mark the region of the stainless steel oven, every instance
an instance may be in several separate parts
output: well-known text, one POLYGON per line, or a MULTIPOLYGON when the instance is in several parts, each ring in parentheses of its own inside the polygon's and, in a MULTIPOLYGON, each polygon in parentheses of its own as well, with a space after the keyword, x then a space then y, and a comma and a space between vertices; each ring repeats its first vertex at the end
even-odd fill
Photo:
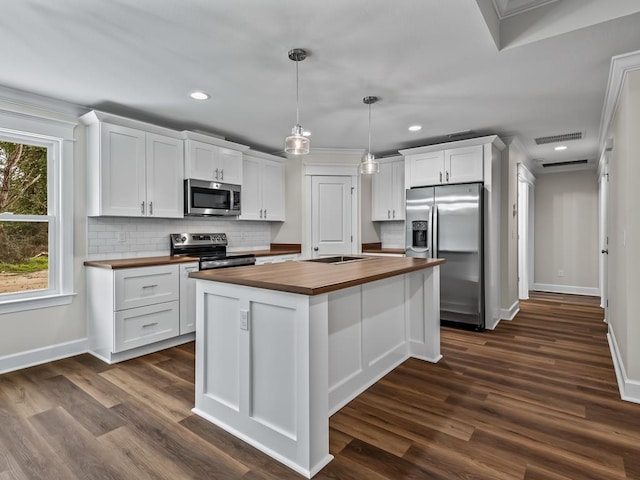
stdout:
POLYGON ((185 215, 196 216, 238 216, 241 212, 241 186, 193 179, 186 179, 184 182, 184 211, 185 215))
POLYGON ((228 243, 226 234, 222 233, 177 233, 175 234, 170 234, 170 251, 172 256, 186 256, 199 258, 199 270, 204 270, 222 268, 255 264, 256 258, 254 254, 228 254, 226 248, 228 243))

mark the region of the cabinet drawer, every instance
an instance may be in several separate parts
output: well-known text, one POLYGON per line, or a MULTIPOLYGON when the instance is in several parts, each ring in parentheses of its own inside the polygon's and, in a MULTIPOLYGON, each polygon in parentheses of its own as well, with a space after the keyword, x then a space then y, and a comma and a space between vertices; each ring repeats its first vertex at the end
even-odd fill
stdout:
POLYGON ((138 347, 179 335, 179 301, 173 301, 160 304, 119 311, 115 313, 115 330, 114 353, 138 347))
POLYGON ((116 270, 114 278, 115 292, 114 307, 116 311, 172 301, 179 299, 179 284, 178 265, 170 265, 116 270))

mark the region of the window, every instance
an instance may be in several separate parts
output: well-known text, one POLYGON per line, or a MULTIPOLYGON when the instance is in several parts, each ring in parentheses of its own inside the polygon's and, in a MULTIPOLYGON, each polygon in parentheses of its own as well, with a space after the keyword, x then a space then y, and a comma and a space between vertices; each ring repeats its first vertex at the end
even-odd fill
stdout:
POLYGON ((72 202, 73 180, 73 151, 72 134, 75 124, 3 111, 0 111, 0 313, 64 304, 70 302, 73 289, 73 206, 72 202))

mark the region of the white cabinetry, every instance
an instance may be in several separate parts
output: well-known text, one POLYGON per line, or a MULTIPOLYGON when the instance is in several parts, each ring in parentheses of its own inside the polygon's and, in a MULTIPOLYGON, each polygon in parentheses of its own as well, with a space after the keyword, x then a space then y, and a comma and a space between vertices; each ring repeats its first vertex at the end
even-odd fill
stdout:
POLYGON ((224 140, 192 132, 185 132, 182 133, 185 140, 185 178, 222 182, 228 184, 243 185, 243 157, 242 152, 248 149, 249 147, 224 140))
POLYGON ((404 175, 404 161, 402 157, 395 157, 389 160, 385 159, 380 159, 380 173, 372 177, 372 221, 383 221, 404 220, 405 216, 404 175))
POLYGON ((271 264, 276 263, 280 263, 288 261, 294 261, 300 259, 300 254, 288 254, 284 255, 272 255, 268 256, 256 257, 256 265, 271 264))
POLYGON ((241 201, 242 214, 238 217, 241 220, 285 221, 285 168, 282 158, 250 150, 244 153, 243 168, 243 181, 241 201))
POLYGON ((88 322, 89 352, 109 363, 121 361, 192 340, 193 336, 180 337, 180 315, 181 311, 180 298, 181 289, 178 265, 160 265, 143 267, 116 269, 87 267, 88 303, 88 322))
MULTIPOLYGON (((478 144, 455 147, 451 144, 442 144, 401 151, 405 154, 405 179, 407 188, 422 186, 477 182, 482 182, 484 169, 483 154, 483 146, 478 144), (442 149, 447 146, 451 146, 451 148, 442 149)), ((463 141, 456 144, 470 141, 463 141)))
POLYGON ((178 132, 99 112, 91 111, 80 118, 87 126, 88 161, 87 166, 87 215, 92 216, 127 216, 132 217, 147 216, 169 218, 183 218, 183 143, 178 132))
POLYGON ((189 273, 194 272, 199 270, 199 265, 197 261, 192 263, 180 264, 179 268, 180 272, 180 325, 179 332, 181 335, 186 333, 195 332, 195 320, 196 314, 195 310, 196 294, 196 280, 189 277, 189 273))

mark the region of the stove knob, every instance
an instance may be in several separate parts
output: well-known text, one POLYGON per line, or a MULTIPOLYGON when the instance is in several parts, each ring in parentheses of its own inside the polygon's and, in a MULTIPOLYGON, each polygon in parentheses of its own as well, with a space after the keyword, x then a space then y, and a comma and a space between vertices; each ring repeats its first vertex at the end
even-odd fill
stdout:
POLYGON ((183 242, 186 242, 187 241, 187 237, 186 236, 182 236, 180 240, 183 242))

